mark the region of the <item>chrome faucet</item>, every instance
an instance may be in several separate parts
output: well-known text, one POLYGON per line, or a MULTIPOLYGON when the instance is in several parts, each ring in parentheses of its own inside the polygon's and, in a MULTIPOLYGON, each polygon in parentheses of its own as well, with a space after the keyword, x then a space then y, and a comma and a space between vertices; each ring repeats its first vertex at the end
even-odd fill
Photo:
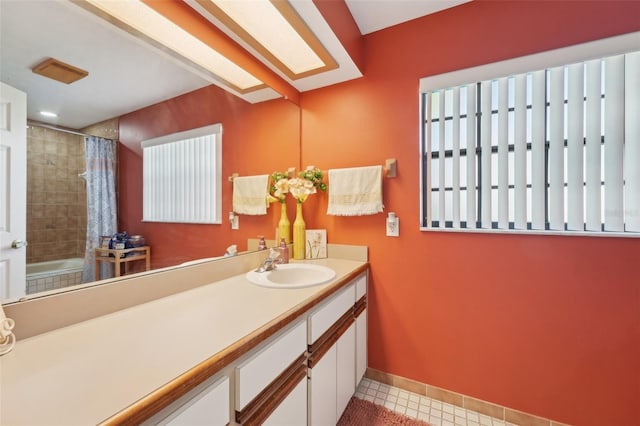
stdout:
POLYGON ((278 250, 274 248, 271 248, 268 255, 263 262, 255 271, 256 272, 261 273, 269 271, 276 269, 276 266, 280 257, 280 254, 278 250))

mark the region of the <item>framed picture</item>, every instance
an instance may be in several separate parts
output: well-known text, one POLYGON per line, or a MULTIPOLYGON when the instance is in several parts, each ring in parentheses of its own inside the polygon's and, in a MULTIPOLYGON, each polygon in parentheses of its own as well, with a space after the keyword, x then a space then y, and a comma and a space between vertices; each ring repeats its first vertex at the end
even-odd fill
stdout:
POLYGON ((326 229, 320 229, 318 230, 306 230, 306 238, 305 259, 312 259, 327 258, 327 244, 326 229))

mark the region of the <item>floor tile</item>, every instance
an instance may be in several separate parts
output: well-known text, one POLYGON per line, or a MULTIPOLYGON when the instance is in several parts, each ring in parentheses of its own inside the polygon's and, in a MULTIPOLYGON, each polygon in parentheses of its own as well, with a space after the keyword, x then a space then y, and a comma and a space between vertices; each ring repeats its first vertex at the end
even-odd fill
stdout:
POLYGON ((479 413, 408 391, 367 379, 363 379, 357 386, 356 397, 370 401, 406 416, 427 422, 432 426, 518 426, 479 413))

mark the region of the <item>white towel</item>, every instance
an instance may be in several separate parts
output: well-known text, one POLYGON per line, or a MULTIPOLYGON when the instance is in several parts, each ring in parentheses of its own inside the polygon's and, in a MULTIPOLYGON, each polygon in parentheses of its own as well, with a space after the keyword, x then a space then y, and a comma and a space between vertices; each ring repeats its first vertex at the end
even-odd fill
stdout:
POLYGON ((268 183, 269 175, 258 175, 256 176, 251 176, 235 177, 233 180, 233 194, 232 199, 233 207, 233 211, 238 214, 251 215, 265 215, 267 212, 267 205, 268 183))
POLYGON ((379 213, 383 211, 382 197, 382 166, 370 166, 364 167, 339 169, 329 170, 328 175, 328 204, 327 215, 348 216, 369 215, 379 213))

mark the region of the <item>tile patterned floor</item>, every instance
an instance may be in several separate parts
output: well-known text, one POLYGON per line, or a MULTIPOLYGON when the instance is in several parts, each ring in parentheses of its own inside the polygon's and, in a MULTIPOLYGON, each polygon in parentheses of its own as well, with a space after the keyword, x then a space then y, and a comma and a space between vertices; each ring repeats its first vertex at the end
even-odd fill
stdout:
POLYGON ((427 422, 432 426, 517 426, 510 423, 430 398, 365 378, 358 385, 355 396, 375 403, 407 416, 427 422))

